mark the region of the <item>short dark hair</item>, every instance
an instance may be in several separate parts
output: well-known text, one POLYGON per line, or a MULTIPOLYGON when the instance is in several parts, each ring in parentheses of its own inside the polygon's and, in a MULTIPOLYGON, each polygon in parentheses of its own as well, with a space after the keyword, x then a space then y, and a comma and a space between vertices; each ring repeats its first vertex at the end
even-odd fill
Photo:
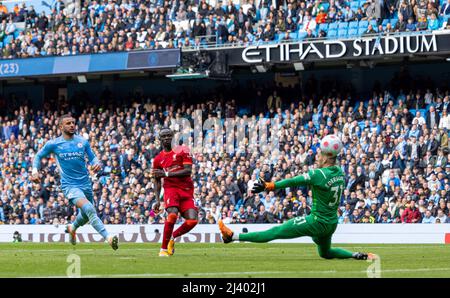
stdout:
POLYGON ((64 115, 60 116, 58 123, 58 125, 61 125, 64 119, 69 118, 73 118, 73 116, 69 114, 62 114, 64 115))
POLYGON ((165 127, 161 128, 159 135, 160 134, 164 131, 169 131, 173 136, 174 132, 168 127, 165 127))

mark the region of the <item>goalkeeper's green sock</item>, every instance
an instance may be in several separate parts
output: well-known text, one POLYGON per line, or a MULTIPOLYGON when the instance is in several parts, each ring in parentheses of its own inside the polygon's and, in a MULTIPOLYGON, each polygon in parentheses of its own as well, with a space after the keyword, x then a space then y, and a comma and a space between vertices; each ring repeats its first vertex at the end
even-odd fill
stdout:
POLYGON ((353 253, 347 250, 339 248, 332 248, 328 250, 327 254, 327 258, 331 258, 344 259, 353 258, 353 253))
POLYGON ((255 232, 247 233, 233 234, 233 240, 245 241, 250 242, 263 243, 271 241, 275 239, 275 234, 269 230, 267 231, 255 232))
POLYGON ((280 225, 277 225, 267 230, 263 231, 247 233, 243 233, 239 234, 239 241, 244 241, 262 243, 267 242, 278 239, 288 239, 297 238, 302 236, 306 236, 306 234, 302 234, 297 231, 294 227, 295 225, 294 221, 290 220, 280 225))

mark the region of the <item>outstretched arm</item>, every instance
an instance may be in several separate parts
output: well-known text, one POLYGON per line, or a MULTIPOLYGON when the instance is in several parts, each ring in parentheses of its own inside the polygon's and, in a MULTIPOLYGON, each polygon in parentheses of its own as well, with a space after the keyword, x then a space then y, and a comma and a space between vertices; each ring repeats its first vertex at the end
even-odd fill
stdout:
POLYGON ((311 185, 315 174, 313 170, 308 171, 308 172, 292 178, 282 180, 274 183, 275 189, 280 189, 290 187, 302 186, 311 185))
POLYGON ((277 189, 281 189, 289 187, 302 186, 311 185, 315 185, 320 178, 318 175, 317 171, 322 171, 319 169, 317 170, 310 170, 306 173, 295 177, 286 179, 276 182, 266 182, 261 178, 254 186, 252 192, 254 193, 258 193, 266 190, 269 191, 277 189))
POLYGON ((150 173, 152 178, 154 179, 154 188, 155 192, 156 202, 152 208, 153 208, 155 212, 159 212, 160 206, 160 195, 162 186, 161 181, 161 177, 163 176, 160 176, 161 172, 164 173, 160 164, 157 156, 153 161, 153 165, 150 173))
POLYGON ((47 157, 51 152, 52 154, 52 144, 49 140, 44 146, 41 150, 38 151, 34 158, 32 165, 32 175, 31 180, 35 182, 39 182, 39 179, 38 172, 40 168, 41 164, 41 159, 47 157))
POLYGON ((94 153, 88 141, 86 141, 85 150, 86 153, 88 158, 89 164, 92 168, 91 167, 92 171, 97 172, 101 169, 101 165, 100 162, 97 157, 94 153))
POLYGON ((154 178, 155 195, 156 201, 153 207, 153 208, 155 212, 159 212, 160 210, 160 202, 161 184, 161 179, 159 178, 154 178))

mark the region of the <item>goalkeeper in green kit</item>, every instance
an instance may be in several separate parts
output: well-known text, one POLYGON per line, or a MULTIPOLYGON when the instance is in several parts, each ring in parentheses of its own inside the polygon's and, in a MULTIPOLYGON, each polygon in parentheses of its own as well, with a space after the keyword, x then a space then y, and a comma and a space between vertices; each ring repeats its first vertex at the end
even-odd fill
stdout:
POLYGON ((347 259, 352 258, 360 260, 374 259, 375 255, 370 253, 352 252, 338 248, 331 248, 331 241, 333 233, 336 229, 338 220, 337 215, 337 211, 343 191, 345 187, 345 177, 340 167, 336 164, 337 156, 340 152, 343 146, 339 138, 334 135, 328 135, 322 139, 320 146, 320 153, 317 158, 318 168, 298 176, 276 182, 266 182, 260 178, 259 182, 254 185, 252 192, 257 193, 290 187, 301 186, 309 186, 312 191, 313 202, 310 215, 303 217, 296 217, 282 224, 265 231, 237 234, 227 227, 219 219, 219 228, 221 232, 224 243, 228 243, 232 241, 242 241, 263 243, 278 239, 288 239, 306 236, 312 237, 312 239, 317 246, 320 257, 327 259, 347 259))

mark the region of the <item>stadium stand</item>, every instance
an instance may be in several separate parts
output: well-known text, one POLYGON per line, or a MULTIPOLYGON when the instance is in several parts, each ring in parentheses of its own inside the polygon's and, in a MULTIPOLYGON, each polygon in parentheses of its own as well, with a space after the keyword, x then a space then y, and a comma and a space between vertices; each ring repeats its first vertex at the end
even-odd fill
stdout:
POLYGON ((57 123, 59 113, 72 112, 78 117, 78 133, 89 140, 96 154, 101 157, 104 168, 94 179, 95 206, 104 223, 118 224, 163 223, 165 214, 152 211, 154 200, 153 185, 148 173, 152 159, 160 150, 156 135, 163 125, 176 128, 175 119, 182 117, 192 120, 196 117, 193 110, 200 109, 205 119, 212 115, 231 119, 237 116, 279 118, 282 124, 280 143, 281 154, 273 161, 269 152, 261 153, 249 150, 241 153, 223 154, 205 151, 194 155, 194 169, 195 197, 200 208, 200 223, 205 224, 215 223, 220 218, 229 223, 262 223, 281 222, 310 212, 311 194, 305 189, 283 189, 259 197, 248 192, 259 176, 275 180, 300 174, 313 164, 320 138, 327 133, 334 133, 342 137, 345 146, 340 162, 347 178, 345 191, 340 204, 339 223, 390 223, 413 222, 421 223, 450 222, 450 153, 448 144, 450 125, 450 97, 448 89, 431 88, 419 90, 380 91, 369 98, 345 99, 339 95, 325 96, 315 101, 306 97, 301 100, 292 99, 293 90, 285 87, 274 94, 274 89, 257 89, 254 105, 242 106, 232 97, 219 100, 205 100, 188 103, 168 103, 165 98, 150 101, 145 98, 124 100, 120 103, 111 99, 108 104, 97 105, 86 103, 82 107, 78 98, 45 104, 40 110, 31 110, 28 104, 2 109, 0 121, 0 224, 63 224, 74 219, 75 208, 70 208, 58 186, 58 173, 55 160, 51 158, 43 161, 45 165, 41 184, 30 183, 31 161, 44 142, 58 134, 57 123))
POLYGON ((59 0, 54 2, 51 12, 36 11, 33 6, 17 5, 9 12, 5 5, 0 5, 0 39, 1 57, 6 58, 20 58, 59 55, 63 56, 80 54, 138 50, 143 49, 207 47, 225 45, 246 45, 263 42, 282 41, 285 32, 291 32, 289 41, 315 37, 340 38, 352 38, 366 33, 370 23, 376 34, 384 34, 396 32, 436 30, 449 28, 450 5, 449 0, 431 1, 402 1, 398 7, 388 4, 381 5, 380 0, 350 1, 291 0, 277 9, 274 5, 276 1, 259 0, 244 0, 239 3, 217 1, 215 6, 210 5, 206 0, 196 1, 105 0, 91 1, 82 1, 79 7, 72 2, 59 0), (413 26, 406 26, 410 18, 413 26))

